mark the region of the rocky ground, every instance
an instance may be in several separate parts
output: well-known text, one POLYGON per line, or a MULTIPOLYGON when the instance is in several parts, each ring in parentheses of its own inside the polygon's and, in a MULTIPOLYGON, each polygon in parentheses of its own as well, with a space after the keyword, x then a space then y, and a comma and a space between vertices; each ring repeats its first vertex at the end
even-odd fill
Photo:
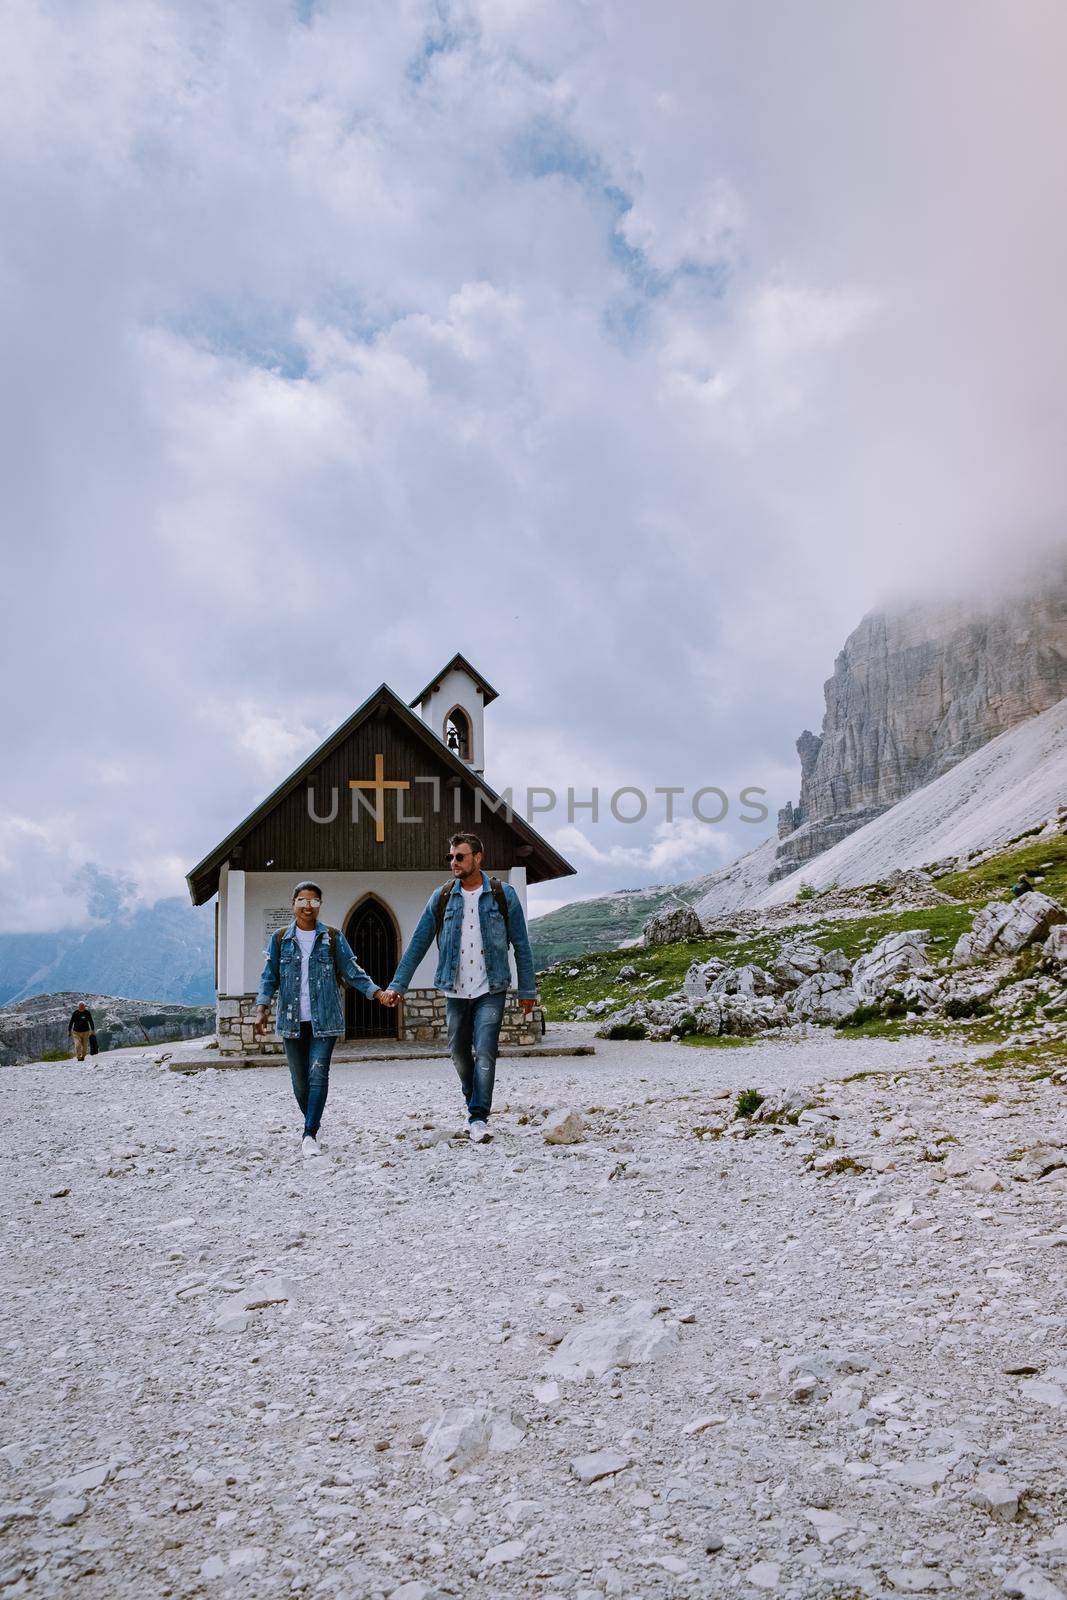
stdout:
POLYGON ((598 1041, 596 1057, 503 1064, 490 1145, 457 1138, 457 1086, 447 1062, 354 1066, 335 1072, 321 1161, 303 1163, 283 1069, 172 1074, 155 1054, 5 1070, 10 1156, 1 1169, 8 1243, 2 1272, 2 1595, 138 1596, 540 1597, 777 1595, 792 1600, 954 1592, 969 1599, 1067 1595, 1067 1233, 1062 1086, 1023 1067, 986 1071, 963 1045, 821 1036, 732 1048, 598 1041), (766 1095, 753 1121, 733 1117, 739 1089, 766 1095))

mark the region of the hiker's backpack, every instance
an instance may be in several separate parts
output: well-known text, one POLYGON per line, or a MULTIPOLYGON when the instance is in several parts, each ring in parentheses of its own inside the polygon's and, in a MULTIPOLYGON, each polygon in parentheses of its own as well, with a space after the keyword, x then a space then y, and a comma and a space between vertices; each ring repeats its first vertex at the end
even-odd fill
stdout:
MULTIPOLYGON (((491 892, 504 921, 506 942, 510 943, 510 931, 507 901, 501 881, 494 876, 490 876, 489 881, 491 892)), ((442 886, 438 894, 435 909, 436 937, 440 940, 447 904, 456 880, 452 880, 442 886)))

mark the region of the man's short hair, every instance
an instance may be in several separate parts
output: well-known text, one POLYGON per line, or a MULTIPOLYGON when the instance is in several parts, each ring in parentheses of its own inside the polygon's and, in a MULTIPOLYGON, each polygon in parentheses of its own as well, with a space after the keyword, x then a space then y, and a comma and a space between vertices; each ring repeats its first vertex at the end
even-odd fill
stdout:
POLYGON ((484 854, 484 848, 481 840, 471 832, 459 832, 450 836, 448 843, 451 848, 459 844, 468 844, 474 854, 484 854))
POLYGON ((309 880, 305 880, 298 883, 294 889, 291 898, 291 903, 296 900, 297 895, 306 890, 312 891, 321 901, 323 897, 323 893, 319 885, 309 880))

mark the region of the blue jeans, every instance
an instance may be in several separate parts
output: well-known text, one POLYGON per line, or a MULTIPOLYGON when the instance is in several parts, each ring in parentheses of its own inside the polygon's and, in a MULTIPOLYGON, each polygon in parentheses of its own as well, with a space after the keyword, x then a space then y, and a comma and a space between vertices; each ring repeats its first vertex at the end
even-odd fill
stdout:
POLYGON ((301 1022, 299 1038, 284 1038, 284 1043, 294 1094, 305 1120, 304 1135, 317 1136, 328 1093, 330 1063, 336 1040, 334 1036, 314 1037, 312 1022, 301 1022))
POLYGON ((500 990, 471 999, 446 997, 446 1016, 449 1048, 459 1077, 470 1120, 487 1120, 491 1110, 499 1036, 508 991, 500 990))

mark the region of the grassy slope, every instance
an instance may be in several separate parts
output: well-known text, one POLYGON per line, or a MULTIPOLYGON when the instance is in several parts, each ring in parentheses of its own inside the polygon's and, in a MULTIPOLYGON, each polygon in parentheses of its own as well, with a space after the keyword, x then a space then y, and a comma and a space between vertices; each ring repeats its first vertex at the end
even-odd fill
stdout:
MULTIPOLYGON (((770 963, 782 941, 805 936, 825 949, 840 948, 853 960, 890 932, 913 928, 929 929, 931 959, 950 953, 959 935, 970 928, 975 911, 993 898, 1003 898, 1021 871, 1027 870, 1036 888, 1067 901, 1067 837, 1021 846, 967 872, 940 879, 938 887, 959 897, 959 903, 834 921, 809 922, 750 939, 716 938, 645 949, 597 949, 573 957, 562 971, 543 973, 539 985, 549 1018, 562 1021, 575 1006, 611 996, 627 999, 658 998, 678 989, 691 962, 717 956, 738 964, 743 962, 770 963), (637 978, 618 979, 620 968, 635 967, 637 978)), ((963 1023, 921 1023, 922 1032, 958 1033, 972 1041, 1001 1038, 1009 1025, 999 1017, 980 1017, 963 1023)), ((853 1037, 894 1035, 914 1031, 915 1024, 878 1018, 850 1032, 853 1037)))
POLYGON ((615 950, 623 941, 639 937, 648 918, 666 902, 688 899, 684 885, 682 890, 665 887, 619 892, 614 895, 573 903, 531 921, 529 929, 537 969, 541 970, 559 960, 598 950, 615 950))
POLYGON ((995 897, 1001 897, 1022 872, 1026 872, 1035 889, 1067 903, 1067 835, 1055 838, 1029 842, 995 857, 979 866, 939 878, 938 887, 944 892, 980 905, 995 897))

